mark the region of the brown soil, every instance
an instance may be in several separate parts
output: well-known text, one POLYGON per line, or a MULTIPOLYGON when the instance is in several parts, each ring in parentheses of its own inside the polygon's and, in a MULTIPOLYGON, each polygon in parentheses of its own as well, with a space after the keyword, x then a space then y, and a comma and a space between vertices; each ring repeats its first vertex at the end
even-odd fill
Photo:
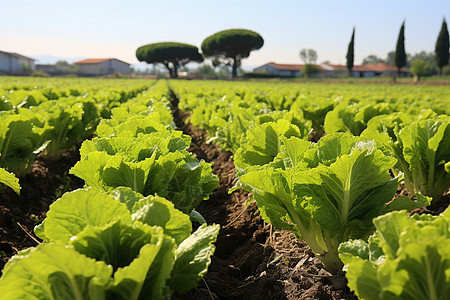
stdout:
POLYGON ((247 192, 239 190, 229 195, 228 191, 233 185, 236 177, 231 153, 221 151, 213 145, 206 144, 206 134, 184 123, 188 116, 176 109, 174 113, 176 123, 184 132, 192 137, 192 145, 189 150, 199 158, 212 163, 213 172, 220 178, 220 187, 213 193, 208 201, 204 201, 197 209, 205 218, 209 224, 216 223, 222 225, 216 244, 216 250, 207 274, 197 288, 182 295, 175 295, 171 298, 175 300, 188 299, 329 299, 357 299, 355 295, 349 291, 345 284, 345 277, 334 278, 324 269, 322 263, 315 258, 307 245, 295 238, 291 232, 275 230, 270 224, 266 224, 260 216, 255 203, 250 200, 251 196, 247 192))
POLYGON ((45 156, 38 156, 33 164, 31 171, 23 178, 18 179, 21 186, 21 192, 20 197, 10 189, 6 189, 0 193, 0 269, 1 271, 8 259, 19 251, 32 246, 36 246, 37 242, 33 232, 34 226, 43 220, 50 204, 58 198, 65 192, 82 187, 84 184, 83 180, 68 174, 68 170, 79 160, 79 153, 75 150, 70 150, 57 161, 52 161, 45 158, 45 156))

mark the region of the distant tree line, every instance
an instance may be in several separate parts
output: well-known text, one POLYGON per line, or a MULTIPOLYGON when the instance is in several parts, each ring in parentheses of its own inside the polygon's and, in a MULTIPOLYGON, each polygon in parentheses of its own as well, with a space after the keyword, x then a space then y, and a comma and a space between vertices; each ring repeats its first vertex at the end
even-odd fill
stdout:
POLYGON ((402 23, 399 34, 396 46, 396 50, 388 53, 385 59, 380 58, 375 55, 370 55, 364 59, 362 63, 363 65, 368 64, 385 63, 396 66, 399 73, 402 67, 408 67, 415 76, 424 76, 436 74, 442 75, 445 74, 450 74, 449 47, 449 35, 445 19, 444 18, 441 29, 436 42, 434 53, 422 51, 413 55, 409 54, 405 51, 405 22, 402 23))
MULTIPOLYGON (((402 23, 398 37, 395 50, 388 53, 384 59, 372 54, 363 59, 362 65, 384 63, 397 67, 398 74, 403 67, 410 68, 411 73, 417 76, 424 76, 437 74, 442 75, 450 75, 449 46, 449 35, 445 19, 444 18, 439 35, 436 42, 435 51, 428 53, 424 51, 411 55, 405 51, 405 22, 402 23)), ((308 77, 320 71, 315 65, 317 58, 317 52, 312 49, 302 49, 300 52, 300 57, 304 64, 302 72, 308 77)), ((351 76, 354 63, 355 30, 354 26, 348 47, 346 57, 346 66, 349 76, 351 76)))

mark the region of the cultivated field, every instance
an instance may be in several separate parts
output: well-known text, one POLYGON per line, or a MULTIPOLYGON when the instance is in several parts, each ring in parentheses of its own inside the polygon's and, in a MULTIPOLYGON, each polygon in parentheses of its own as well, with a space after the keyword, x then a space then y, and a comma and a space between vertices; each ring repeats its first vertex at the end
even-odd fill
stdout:
POLYGON ((450 292, 450 247, 450 213, 445 210, 450 202, 450 91, 448 85, 421 85, 333 82, 209 81, 0 77, 0 244, 1 266, 0 289, 5 299, 257 299, 384 299, 440 299, 450 292))

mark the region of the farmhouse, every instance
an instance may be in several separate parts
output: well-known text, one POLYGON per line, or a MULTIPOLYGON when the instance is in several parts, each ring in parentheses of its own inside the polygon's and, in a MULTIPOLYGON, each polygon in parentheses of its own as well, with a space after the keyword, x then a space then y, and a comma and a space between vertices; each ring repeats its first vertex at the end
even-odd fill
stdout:
POLYGON ((280 64, 272 62, 268 62, 270 63, 265 64, 254 69, 255 74, 256 73, 261 73, 270 74, 283 77, 298 77, 302 76, 300 71, 303 66, 304 65, 298 64, 280 64))
MULTIPOLYGON (((397 67, 383 63, 379 63, 377 64, 355 65, 352 70, 352 76, 355 77, 369 78, 379 76, 389 76, 397 74, 397 67)), ((270 74, 283 77, 299 77, 304 75, 300 72, 304 65, 300 64, 281 64, 270 62, 254 69, 254 73, 261 73, 270 74)), ((315 65, 320 71, 320 73, 314 75, 314 77, 338 77, 347 74, 347 69, 345 65, 337 65, 326 63, 315 65)), ((403 77, 412 75, 407 68, 401 68, 399 75, 403 77)))
POLYGON ((114 58, 107 58, 103 59, 86 59, 73 63, 79 66, 79 74, 86 76, 99 76, 108 75, 116 73, 120 73, 125 75, 129 75, 132 71, 130 65, 130 64, 114 58))
POLYGON ((29 73, 35 70, 35 60, 31 58, 24 56, 20 54, 0 51, 0 72, 8 74, 22 74, 29 73))

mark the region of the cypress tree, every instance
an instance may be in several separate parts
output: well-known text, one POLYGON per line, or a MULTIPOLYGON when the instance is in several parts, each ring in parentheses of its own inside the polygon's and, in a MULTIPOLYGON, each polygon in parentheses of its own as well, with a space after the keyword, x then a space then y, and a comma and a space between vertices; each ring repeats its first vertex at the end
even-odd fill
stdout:
POLYGON ((354 40, 355 32, 355 28, 354 26, 353 30, 350 43, 349 42, 346 58, 346 63, 349 74, 349 76, 352 76, 352 69, 354 65, 354 40))
POLYGON ((449 62, 449 33, 447 27, 447 25, 445 19, 443 21, 442 27, 437 40, 435 48, 435 61, 439 71, 439 75, 441 76, 443 67, 447 65, 449 62))
POLYGON ((396 49, 394 57, 394 62, 399 74, 400 74, 400 69, 406 65, 406 55, 404 41, 405 37, 404 36, 404 26, 405 22, 403 21, 399 34, 397 42, 396 49))

